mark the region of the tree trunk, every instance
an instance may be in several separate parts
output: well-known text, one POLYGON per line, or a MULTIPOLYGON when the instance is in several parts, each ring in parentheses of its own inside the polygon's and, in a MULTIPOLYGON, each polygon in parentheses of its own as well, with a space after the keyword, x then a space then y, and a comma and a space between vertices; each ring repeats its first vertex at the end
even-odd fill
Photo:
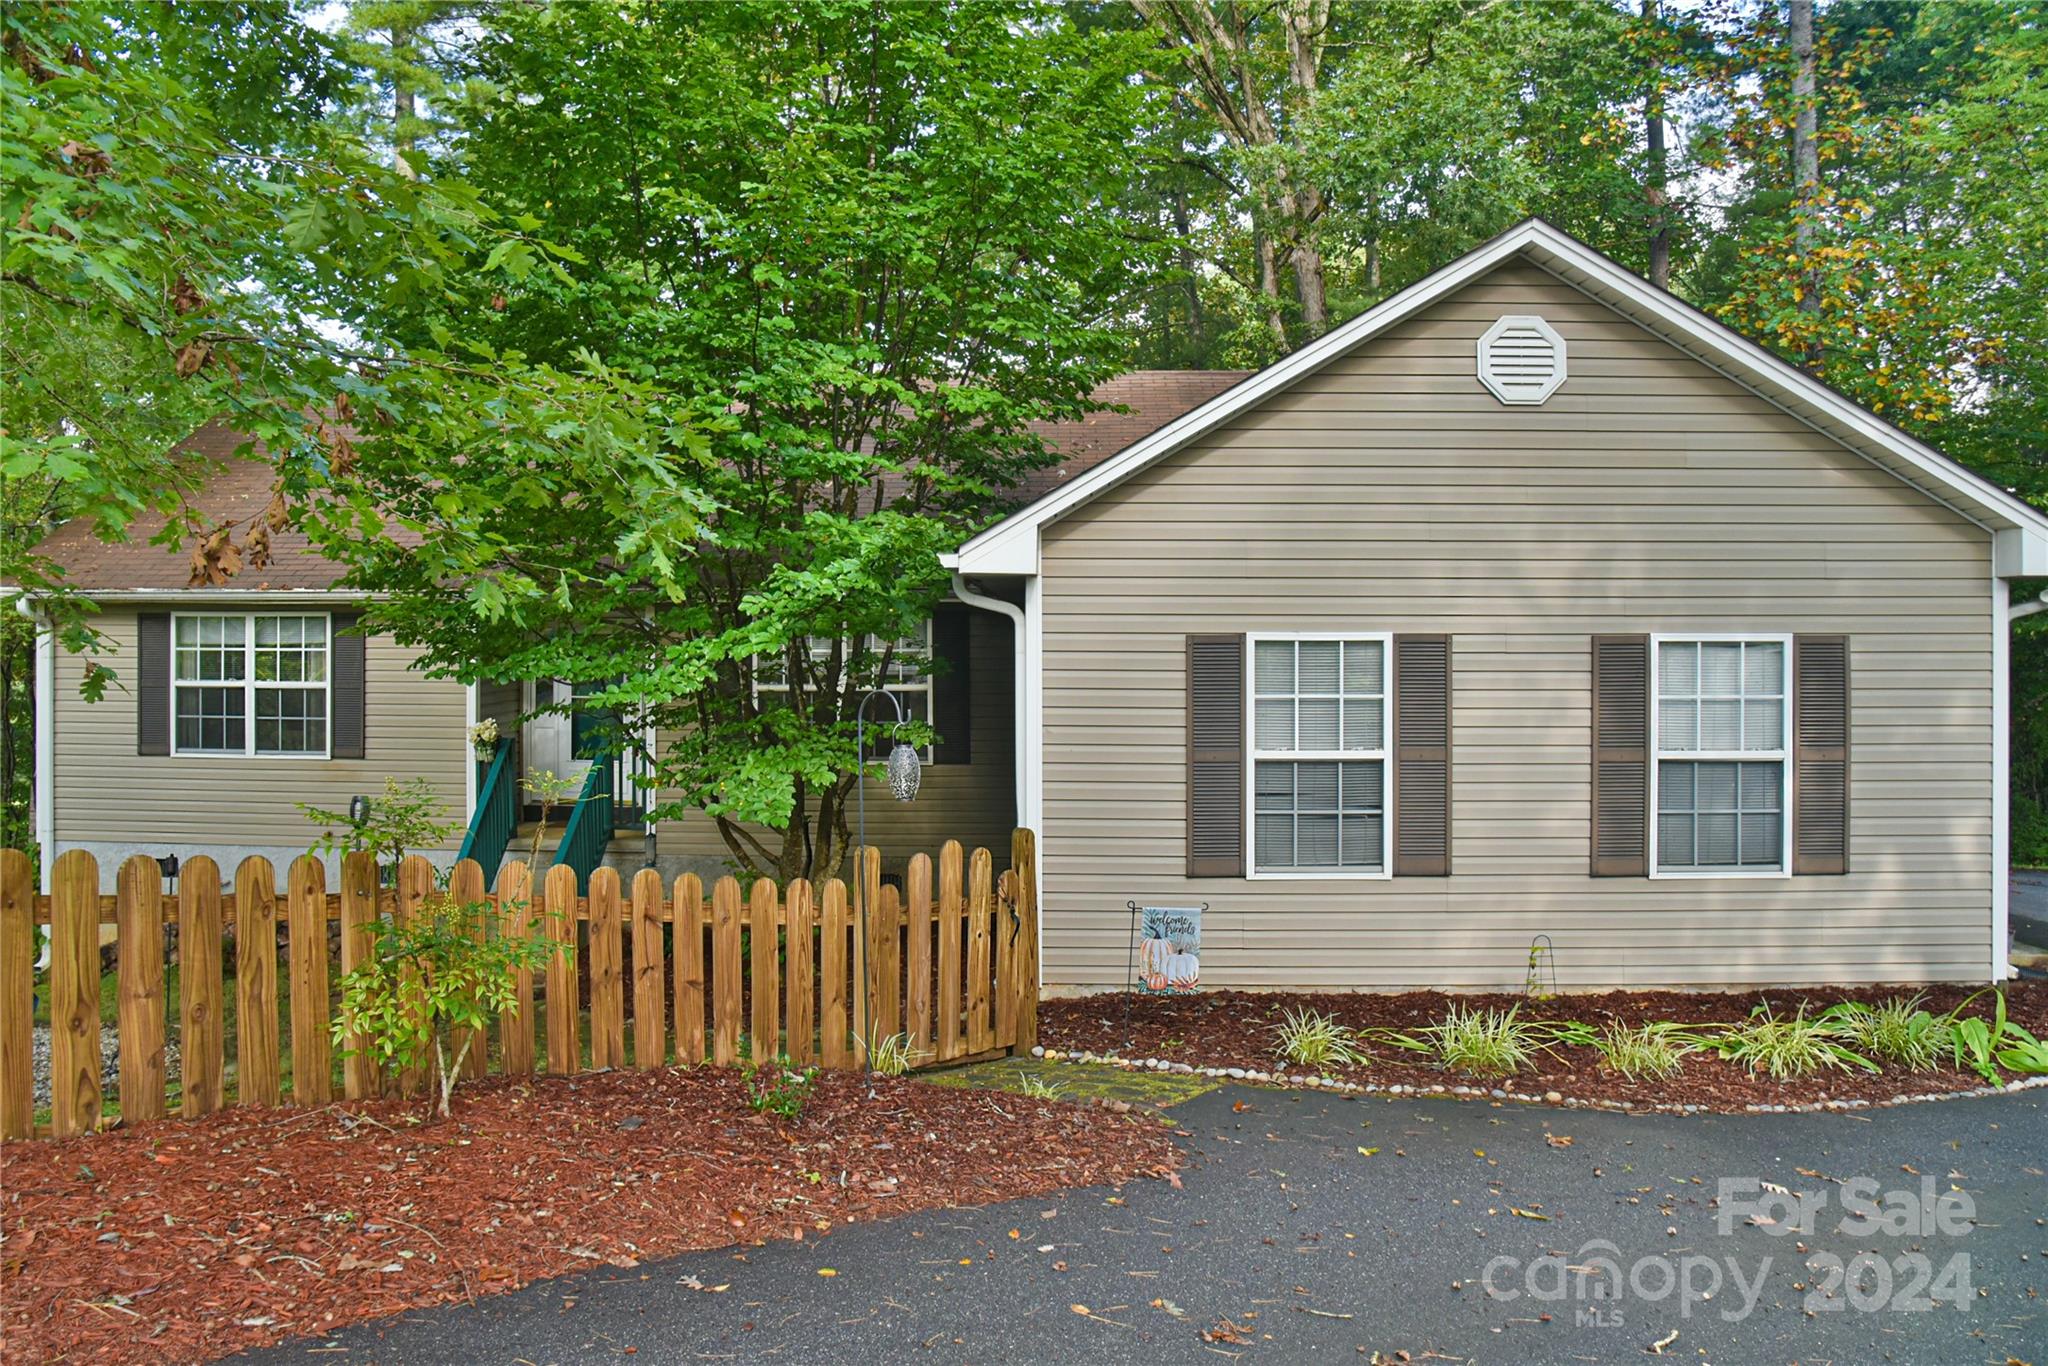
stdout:
POLYGON ((1279 305, 1279 287, 1277 254, 1270 235, 1264 229, 1254 226, 1255 246, 1258 258, 1260 291, 1266 303, 1266 317, 1267 327, 1280 353, 1284 355, 1288 348, 1288 340, 1284 316, 1279 305))
MULTIPOLYGON (((1819 278, 1814 256, 1816 242, 1819 187, 1817 144, 1817 59, 1813 28, 1814 14, 1813 0, 1790 0, 1789 35, 1794 67, 1792 85, 1793 106, 1792 143, 1795 248, 1802 261, 1804 280, 1798 307, 1803 312, 1815 316, 1820 312, 1819 278)), ((1817 366, 1821 358, 1818 343, 1809 339, 1804 362, 1808 369, 1817 366)))
MULTIPOLYGON (((1648 268, 1650 281, 1656 288, 1668 291, 1670 271, 1670 226, 1668 214, 1668 173, 1662 80, 1661 44, 1658 44, 1644 95, 1646 154, 1645 200, 1648 212, 1648 268)), ((1654 31, 1660 25, 1659 0, 1642 0, 1641 11, 1644 23, 1652 29, 1651 43, 1658 43, 1654 31)))
POLYGON ((1191 227, 1185 194, 1175 193, 1171 198, 1171 211, 1176 235, 1178 264, 1181 270, 1189 315, 1189 343, 1184 356, 1185 361, 1200 363, 1207 360, 1207 348, 1197 260, 1190 246, 1191 227))
POLYGON ((406 156, 415 149, 417 112, 416 95, 408 69, 412 56, 413 32, 409 27, 395 27, 390 30, 393 69, 394 103, 393 138, 395 167, 408 178, 416 178, 416 173, 406 156))

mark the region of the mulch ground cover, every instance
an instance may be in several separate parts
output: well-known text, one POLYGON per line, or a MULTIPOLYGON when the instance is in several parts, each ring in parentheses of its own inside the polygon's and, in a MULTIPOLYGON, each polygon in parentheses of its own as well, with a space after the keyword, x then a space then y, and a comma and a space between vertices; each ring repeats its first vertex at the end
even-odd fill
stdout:
MULTIPOLYGON (((1184 996, 1110 994, 1044 1002, 1040 1008, 1040 1042, 1045 1048, 1272 1072, 1282 1067, 1274 1032, 1287 1012, 1308 1009, 1324 1013, 1357 1030, 1390 1029, 1410 1033, 1441 1022, 1453 1004, 1471 1009, 1520 1007, 1522 1018, 1539 1021, 1582 1021, 1601 1029, 1610 1019, 1630 1025, 1662 1021, 1708 1024, 1740 1023, 1762 1001, 1788 1017, 1804 1002, 1810 1015, 1846 999, 1876 1001, 1915 990, 1818 989, 1761 993, 1617 992, 1561 996, 1542 1002, 1514 994, 1253 993, 1219 990, 1184 996)), ((1360 1083, 1420 1086, 1480 1085, 1541 1095, 1553 1091, 1575 1099, 1689 1105, 1715 1110, 1740 1110, 1751 1104, 1812 1104, 1826 1099, 1884 1101, 1899 1095, 1971 1090, 1985 1083, 1973 1072, 1850 1069, 1780 1082, 1708 1053, 1691 1054, 1673 1078, 1635 1083, 1604 1068, 1595 1049, 1564 1045, 1538 1053, 1535 1069, 1504 1081, 1483 1081, 1439 1069, 1423 1056, 1380 1044, 1366 1065, 1288 1069, 1360 1083)), ((2038 1036, 2048 1035, 2048 982, 2007 982, 2008 1016, 2038 1036)), ((1925 1006, 1938 1015, 1973 994, 1968 987, 1927 988, 1925 1006)), ((1967 1012, 1989 1017, 1993 1001, 1987 992, 1967 1012)))
POLYGON ((752 1112, 737 1071, 704 1067, 527 1080, 495 1078, 457 1092, 452 1120, 424 1119, 419 1102, 384 1101, 310 1109, 232 1109, 198 1121, 169 1120, 77 1139, 0 1144, 0 1334, 8 1361, 193 1361, 399 1312, 510 1290, 537 1278, 725 1245, 822 1237, 839 1225, 934 1207, 969 1205, 1172 1172, 1178 1157, 1159 1122, 1068 1104, 878 1078, 875 1101, 858 1074, 825 1073, 794 1123, 752 1112))

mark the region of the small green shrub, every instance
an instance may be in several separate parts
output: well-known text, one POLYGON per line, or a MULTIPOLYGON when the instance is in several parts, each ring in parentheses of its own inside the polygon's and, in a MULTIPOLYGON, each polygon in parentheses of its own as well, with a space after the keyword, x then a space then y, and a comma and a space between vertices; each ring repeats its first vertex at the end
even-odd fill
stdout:
POLYGON ((1697 1044, 1681 1025, 1661 1022, 1631 1027, 1612 1020, 1592 1043, 1606 1067, 1632 1081, 1667 1079, 1678 1072, 1686 1055, 1696 1050, 1697 1044))
POLYGON ((1974 1071, 1989 1085, 2002 1085, 2001 1068, 2026 1075, 2048 1075, 2048 1045, 2008 1018, 2006 1001, 2001 989, 1986 987, 1968 998, 1942 1018, 1949 1028, 1951 1054, 1956 1068, 1974 1071), (1961 1015, 1986 990, 1994 994, 1994 1014, 1991 1022, 1961 1015))
POLYGON ((1803 1003, 1793 1017, 1780 1016, 1766 1003, 1755 1007, 1747 1024, 1728 1027, 1713 1044, 1721 1057, 1741 1063, 1753 1073, 1762 1072, 1779 1081, 1809 1076, 1825 1068, 1841 1070, 1857 1067, 1876 1072, 1877 1065, 1844 1044, 1844 1029, 1838 1020, 1807 1016, 1803 1003))
POLYGON ((922 1055, 921 1051, 914 1049, 909 1033, 899 1033, 880 1040, 874 1044, 869 1053, 869 1065, 872 1071, 883 1076, 897 1077, 907 1074, 922 1055))
POLYGON ((815 1087, 819 1069, 815 1066, 798 1069, 787 1055, 779 1055, 769 1064, 762 1066, 749 1062, 742 1067, 742 1076, 751 1108, 758 1113, 772 1114, 786 1121, 793 1121, 799 1118, 815 1087))
POLYGON ((445 1118, 468 1048, 486 1036, 490 1024, 516 1001, 515 973, 545 968, 557 948, 538 921, 523 935, 504 931, 497 908, 489 902, 456 902, 444 895, 430 899, 404 925, 385 918, 374 923, 368 956, 340 980, 340 1008, 332 1031, 345 1056, 362 1053, 384 1068, 412 1068, 433 1060, 438 1084, 438 1114, 445 1118))
POLYGON ((1917 1071, 1934 1071, 1946 1057, 1953 1055, 1952 1022, 1947 1016, 1936 1016, 1923 1007, 1924 995, 1895 996, 1876 1004, 1844 1002, 1823 1013, 1820 1020, 1833 1023, 1860 1054, 1917 1071))
POLYGON ((1309 1067, 1355 1065, 1370 1061, 1370 1051, 1352 1030, 1332 1017, 1310 1009, 1289 1010, 1281 1024, 1275 1027, 1279 1054, 1287 1063, 1309 1067))

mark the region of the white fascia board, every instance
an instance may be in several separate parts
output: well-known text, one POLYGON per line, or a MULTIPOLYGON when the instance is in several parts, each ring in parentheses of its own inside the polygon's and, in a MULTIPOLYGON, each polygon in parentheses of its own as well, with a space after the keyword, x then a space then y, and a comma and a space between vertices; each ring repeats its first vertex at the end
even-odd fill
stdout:
POLYGON ((1589 291, 1655 334, 1988 530, 2022 528, 2048 537, 2048 517, 1807 376, 1791 365, 1539 219, 1519 225, 1165 426, 1020 512, 964 543, 956 563, 963 572, 1036 573, 1038 529, 1308 375, 1412 314, 1523 252, 1541 268, 1589 291))

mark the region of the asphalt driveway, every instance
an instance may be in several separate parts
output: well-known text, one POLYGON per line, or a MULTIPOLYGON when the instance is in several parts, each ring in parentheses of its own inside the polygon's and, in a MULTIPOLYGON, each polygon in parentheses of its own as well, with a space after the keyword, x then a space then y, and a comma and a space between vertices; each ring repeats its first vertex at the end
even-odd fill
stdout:
POLYGON ((1443 1100, 1349 1099, 1227 1086, 1174 1108, 1190 1161, 1178 1190, 1164 1181, 848 1228, 814 1242, 695 1254, 626 1271, 606 1268, 451 1310, 414 1314, 258 1354, 263 1362, 617 1362, 621 1361, 966 1362, 1372 1360, 1516 1362, 1636 1362, 1656 1353, 1693 1362, 2048 1362, 2048 1090, 1856 1115, 1632 1116, 1443 1100))

